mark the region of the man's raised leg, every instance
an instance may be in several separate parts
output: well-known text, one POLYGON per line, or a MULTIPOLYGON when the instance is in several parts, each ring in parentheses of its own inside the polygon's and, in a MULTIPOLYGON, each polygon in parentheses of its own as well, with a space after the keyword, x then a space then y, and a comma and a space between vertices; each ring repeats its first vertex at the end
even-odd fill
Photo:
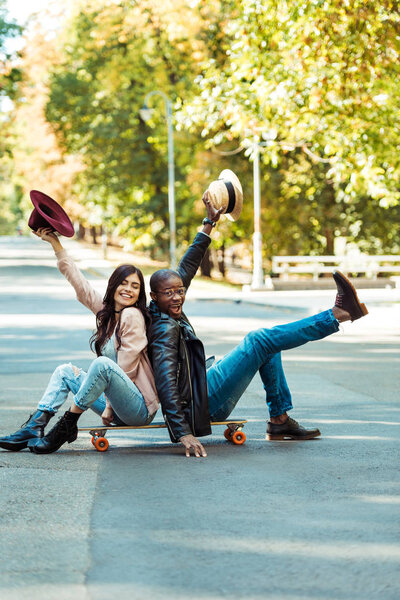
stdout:
POLYGON ((257 372, 260 371, 266 393, 271 419, 287 419, 286 412, 292 408, 291 396, 282 367, 280 352, 286 350, 300 346, 310 341, 319 340, 339 330, 338 322, 334 316, 332 309, 311 317, 269 329, 264 328, 250 332, 237 347, 216 363, 207 372, 207 378, 209 397, 209 409, 212 420, 222 420, 227 418, 257 372))

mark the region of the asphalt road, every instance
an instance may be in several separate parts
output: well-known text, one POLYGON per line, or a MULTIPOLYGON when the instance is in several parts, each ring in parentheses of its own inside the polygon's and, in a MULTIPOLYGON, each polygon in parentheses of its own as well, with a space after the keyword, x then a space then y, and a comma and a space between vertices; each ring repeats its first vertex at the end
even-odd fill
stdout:
MULTIPOLYGON (((399 481, 398 466, 400 435, 399 305, 381 302, 369 305, 371 315, 329 338, 286 353, 284 363, 295 406, 292 416, 305 424, 319 426, 324 436, 310 442, 268 442, 264 440, 266 412, 262 386, 256 377, 233 414, 248 419, 246 445, 237 448, 224 440, 221 427, 205 440, 208 459, 186 459, 180 447, 170 444, 165 430, 112 433, 108 453, 96 453, 85 435, 53 455, 36 456, 26 451, 11 453, 0 450, 0 599, 5 600, 98 600, 116 598, 123 600, 217 599, 226 597, 280 600, 397 600, 400 595, 399 481)), ((95 318, 75 300, 73 292, 56 269, 52 253, 41 241, 23 238, 0 238, 0 435, 11 432, 24 422, 38 401, 55 366, 67 361, 87 368, 92 356, 87 345, 95 318)), ((223 355, 249 330, 304 317, 308 309, 265 307, 227 301, 205 301, 188 300, 186 310, 210 354, 223 355)), ((90 425, 98 420, 85 413, 81 425, 90 425)), ((326 303, 327 296, 313 297, 312 306, 326 303)), ((92 276, 94 285, 103 290, 106 282, 92 276)))

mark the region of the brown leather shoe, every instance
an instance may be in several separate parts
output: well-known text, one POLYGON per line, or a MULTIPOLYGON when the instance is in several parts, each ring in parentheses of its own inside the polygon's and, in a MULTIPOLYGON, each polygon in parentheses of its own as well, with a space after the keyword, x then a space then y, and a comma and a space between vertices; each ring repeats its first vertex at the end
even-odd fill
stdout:
POLYGON ((279 441, 287 439, 298 440, 306 440, 321 436, 319 429, 306 429, 293 419, 289 417, 283 424, 277 424, 269 422, 267 424, 266 439, 273 441, 279 441))
POLYGON ((338 293, 337 294, 334 306, 346 311, 350 314, 351 321, 357 320, 369 313, 365 305, 359 301, 356 290, 350 281, 345 275, 338 271, 334 271, 333 275, 337 288, 338 293))

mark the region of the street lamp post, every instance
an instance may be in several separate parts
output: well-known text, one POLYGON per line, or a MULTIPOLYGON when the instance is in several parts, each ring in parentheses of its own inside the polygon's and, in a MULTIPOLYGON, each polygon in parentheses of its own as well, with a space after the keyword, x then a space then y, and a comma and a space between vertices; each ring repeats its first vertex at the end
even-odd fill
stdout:
POLYGON ((261 211, 260 188, 260 143, 256 140, 253 145, 253 173, 254 203, 254 222, 253 245, 253 270, 251 286, 252 289, 263 289, 261 288, 273 289, 273 285, 270 276, 263 277, 262 260, 262 246, 261 223, 261 211))
POLYGON ((170 269, 175 270, 177 265, 176 256, 176 231, 175 208, 175 187, 174 164, 173 124, 172 107, 172 103, 163 91, 155 90, 148 93, 145 98, 143 108, 139 111, 142 118, 146 121, 150 118, 152 110, 148 106, 148 101, 152 95, 159 95, 164 99, 167 125, 168 151, 168 203, 169 219, 170 241, 170 269))
POLYGON ((261 229, 260 225, 261 217, 260 186, 259 153, 259 148, 258 143, 255 143, 253 147, 253 177, 254 199, 254 222, 253 245, 253 271, 251 287, 255 289, 259 289, 263 287, 262 251, 262 244, 261 229))
POLYGON ((261 223, 260 177, 260 147, 266 145, 257 138, 251 143, 244 143, 234 150, 226 152, 216 152, 222 156, 228 156, 237 154, 244 149, 251 150, 251 155, 253 159, 253 193, 254 215, 253 252, 253 267, 252 280, 250 286, 244 286, 247 288, 254 289, 268 289, 273 290, 274 288, 271 277, 268 274, 264 279, 262 265, 262 246, 261 223))

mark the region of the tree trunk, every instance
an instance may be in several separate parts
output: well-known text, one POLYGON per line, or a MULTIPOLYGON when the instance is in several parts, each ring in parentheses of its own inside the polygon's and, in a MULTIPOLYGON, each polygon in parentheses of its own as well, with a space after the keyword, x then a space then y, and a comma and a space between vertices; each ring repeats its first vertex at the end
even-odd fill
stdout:
POLYGON ((85 238, 86 230, 84 226, 83 226, 80 222, 78 226, 77 239, 80 240, 84 240, 85 238))
POLYGON ((225 267, 225 244, 222 244, 222 245, 218 252, 218 268, 223 277, 225 277, 226 270, 225 267))
POLYGON ((333 255, 334 253, 334 235, 332 230, 326 228, 324 234, 325 232, 326 244, 326 251, 327 255, 333 255))
POLYGON ((97 233, 95 225, 90 228, 90 232, 92 237, 92 242, 93 244, 97 244, 97 233))

